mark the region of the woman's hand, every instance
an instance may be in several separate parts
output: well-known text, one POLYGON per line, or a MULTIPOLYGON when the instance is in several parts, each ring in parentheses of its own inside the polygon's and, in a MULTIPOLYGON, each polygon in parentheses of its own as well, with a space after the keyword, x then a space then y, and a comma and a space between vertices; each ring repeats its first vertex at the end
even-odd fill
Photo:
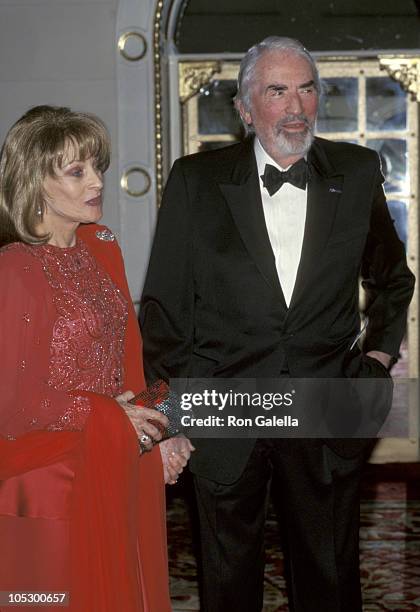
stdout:
POLYGON ((164 441, 159 445, 164 471, 164 478, 165 484, 175 484, 187 463, 190 457, 191 452, 195 450, 189 439, 182 435, 180 435, 164 441))
POLYGON ((168 420, 166 416, 156 410, 130 404, 129 401, 136 395, 130 390, 123 393, 115 398, 123 409, 130 420, 136 432, 139 439, 147 451, 150 451, 155 443, 162 440, 162 435, 158 428, 153 425, 150 421, 156 421, 162 424, 165 429, 168 427, 168 420))

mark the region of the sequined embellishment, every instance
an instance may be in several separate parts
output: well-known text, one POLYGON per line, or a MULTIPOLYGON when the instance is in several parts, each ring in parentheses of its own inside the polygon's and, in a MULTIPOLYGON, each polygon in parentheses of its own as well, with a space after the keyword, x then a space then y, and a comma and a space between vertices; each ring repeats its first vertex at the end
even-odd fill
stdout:
POLYGON ((71 407, 62 415, 59 418, 56 422, 48 426, 47 429, 51 431, 74 430, 72 431, 82 430, 87 416, 90 412, 90 401, 85 397, 78 397, 80 396, 74 398, 71 407))
POLYGON ((41 400, 41 406, 45 411, 45 409, 49 409, 51 406, 51 400, 47 398, 45 398, 41 400))
POLYGON ((78 389, 100 393, 114 397, 122 392, 124 377, 123 361, 125 332, 128 313, 127 301, 104 270, 100 267, 81 240, 76 246, 68 249, 53 248, 49 245, 30 248, 35 256, 40 259, 48 282, 52 290, 52 300, 57 312, 57 317, 53 326, 50 353, 50 375, 47 383, 50 388, 68 391, 78 389))
MULTIPOLYGON (((44 272, 50 291, 46 298, 48 308, 52 307, 51 330, 45 330, 50 335, 49 366, 43 378, 45 396, 35 394, 39 403, 39 423, 34 422, 32 406, 27 417, 24 404, 19 410, 20 418, 27 428, 46 428, 52 431, 69 430, 82 430, 90 409, 90 401, 85 397, 68 397, 68 402, 63 394, 63 406, 56 404, 54 391, 68 392, 80 389, 113 397, 122 393, 125 378, 124 367, 124 343, 128 312, 127 300, 106 271, 100 265, 81 239, 74 247, 65 248, 43 245, 32 246, 19 243, 8 247, 25 251, 37 259, 44 272), (57 415, 57 409, 63 411, 57 415)), ((36 322, 31 312, 24 311, 20 313, 22 325, 29 330, 36 322)), ((22 377, 27 376, 32 362, 27 361, 25 356, 18 364, 22 377)), ((42 346, 40 331, 35 331, 33 338, 34 348, 42 346)), ((104 240, 115 240, 110 231, 97 233, 109 236, 104 240)), ((16 431, 9 431, 10 435, 16 435, 16 431)))
POLYGON ((96 237, 101 240, 106 241, 114 241, 115 239, 115 235, 108 229, 103 229, 105 230, 100 230, 96 231, 96 237))

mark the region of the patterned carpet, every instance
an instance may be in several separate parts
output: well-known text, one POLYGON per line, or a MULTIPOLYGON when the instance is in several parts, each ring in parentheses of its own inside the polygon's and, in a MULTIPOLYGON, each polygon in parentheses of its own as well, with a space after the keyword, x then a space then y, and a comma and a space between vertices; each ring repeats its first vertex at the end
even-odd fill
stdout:
MULTIPOLYGON (((406 466, 370 466, 364 482, 361 511, 361 564, 364 607, 364 612, 420 612, 420 471, 417 463, 406 466)), ((190 503, 189 482, 187 477, 181 486, 172 489, 168 497, 168 532, 172 603, 174 612, 200 611, 197 581, 197 566, 193 550, 192 525, 186 507, 190 503)), ((264 612, 288 612, 288 607, 284 579, 282 575, 283 559, 279 548, 277 524, 274 512, 270 509, 266 532, 266 543, 267 557, 265 577, 264 612)))

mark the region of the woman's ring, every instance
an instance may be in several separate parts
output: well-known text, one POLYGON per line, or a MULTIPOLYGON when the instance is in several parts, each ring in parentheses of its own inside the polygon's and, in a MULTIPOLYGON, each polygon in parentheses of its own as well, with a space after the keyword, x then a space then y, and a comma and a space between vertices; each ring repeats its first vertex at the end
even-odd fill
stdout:
POLYGON ((151 441, 151 437, 145 433, 143 433, 143 434, 139 440, 139 444, 141 452, 142 453, 148 452, 151 449, 145 444, 151 441))

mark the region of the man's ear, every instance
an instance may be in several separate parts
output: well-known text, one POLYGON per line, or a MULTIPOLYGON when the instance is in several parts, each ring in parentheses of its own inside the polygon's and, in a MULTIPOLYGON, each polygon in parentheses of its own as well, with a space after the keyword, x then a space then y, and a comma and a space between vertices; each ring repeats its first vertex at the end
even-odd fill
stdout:
POLYGON ((241 100, 235 102, 235 105, 242 119, 247 125, 251 125, 252 123, 252 119, 251 114, 248 110, 247 112, 241 100))

